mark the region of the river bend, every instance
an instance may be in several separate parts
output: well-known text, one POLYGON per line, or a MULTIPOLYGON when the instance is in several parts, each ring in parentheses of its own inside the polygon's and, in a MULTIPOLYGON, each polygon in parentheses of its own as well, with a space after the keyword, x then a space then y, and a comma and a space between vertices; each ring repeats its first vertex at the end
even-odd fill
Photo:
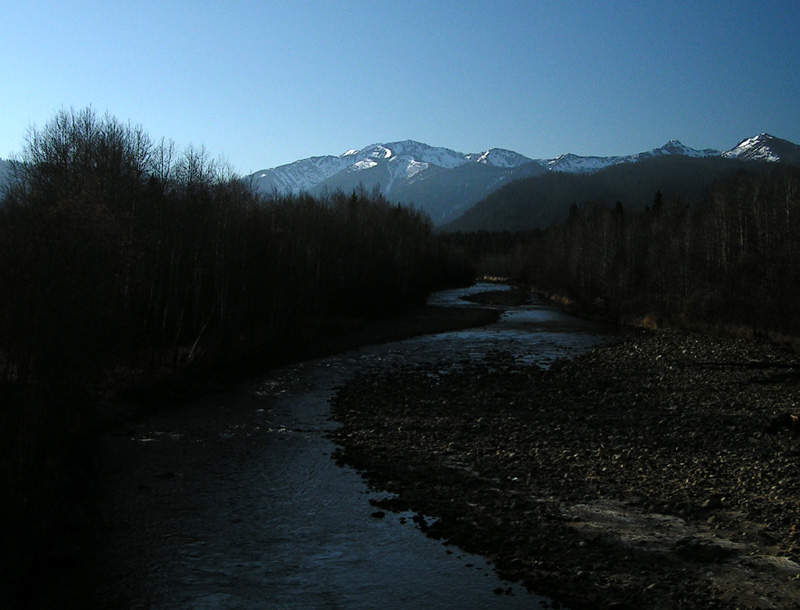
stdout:
MULTIPOLYGON (((368 499, 382 496, 369 490, 358 473, 330 459, 336 448, 327 436, 337 424, 331 420, 329 401, 351 375, 378 367, 479 358, 492 351, 509 352, 520 361, 545 365, 557 358, 570 357, 609 340, 606 329, 538 302, 510 309, 494 325, 374 346, 282 368, 237 387, 235 391, 210 395, 192 405, 153 416, 110 440, 109 462, 104 465, 105 477, 113 482, 101 503, 106 515, 97 532, 104 544, 89 595, 96 606, 179 610, 275 608, 295 609, 414 608, 540 608, 542 599, 498 578, 487 561, 423 536, 409 515, 389 514, 377 519, 368 499)), ((469 289, 436 293, 430 304, 474 306, 458 298, 465 293, 498 289, 481 283, 469 289)))

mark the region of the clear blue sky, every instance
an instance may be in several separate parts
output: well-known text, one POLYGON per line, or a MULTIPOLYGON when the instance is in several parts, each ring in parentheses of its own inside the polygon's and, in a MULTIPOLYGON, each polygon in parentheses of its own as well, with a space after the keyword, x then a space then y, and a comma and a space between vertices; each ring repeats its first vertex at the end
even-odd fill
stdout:
POLYGON ((729 149, 745 138, 765 131, 800 144, 800 3, 796 1, 516 1, 225 1, 4 0, 0 6, 0 158, 20 151, 29 126, 43 127, 60 108, 93 109, 139 125, 155 140, 166 137, 180 146, 203 144, 213 157, 225 157, 242 175, 314 155, 337 154, 378 142, 413 139, 467 153, 495 147, 511 149, 533 158, 546 158, 569 152, 587 155, 629 154, 657 147, 674 137, 695 148, 729 149))

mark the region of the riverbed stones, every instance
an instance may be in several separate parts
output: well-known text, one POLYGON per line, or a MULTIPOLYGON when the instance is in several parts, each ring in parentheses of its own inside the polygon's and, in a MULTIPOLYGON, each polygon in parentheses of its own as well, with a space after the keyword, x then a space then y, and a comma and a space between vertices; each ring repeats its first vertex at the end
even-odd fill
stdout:
POLYGON ((795 579, 800 572, 800 442, 790 425, 775 425, 800 412, 800 360, 791 350, 766 343, 670 332, 635 332, 618 343, 568 361, 555 361, 547 368, 517 364, 511 355, 496 353, 477 361, 441 362, 368 373, 343 387, 334 401, 334 415, 343 425, 334 435, 343 448, 338 458, 362 470, 373 486, 393 493, 383 510, 409 510, 434 516, 436 537, 491 558, 500 573, 575 609, 611 607, 682 608, 800 608, 800 590, 795 579))

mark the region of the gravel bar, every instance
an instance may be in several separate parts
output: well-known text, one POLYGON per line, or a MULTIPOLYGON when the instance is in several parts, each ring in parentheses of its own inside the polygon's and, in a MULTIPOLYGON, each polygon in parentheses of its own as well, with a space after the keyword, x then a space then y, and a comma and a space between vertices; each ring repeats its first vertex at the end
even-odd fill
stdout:
POLYGON ((342 387, 333 402, 334 416, 343 425, 335 433, 338 460, 358 468, 374 487, 387 493, 374 503, 382 510, 415 511, 418 525, 433 538, 491 558, 500 574, 575 610, 606 608, 800 608, 800 427, 800 358, 789 349, 767 343, 668 331, 631 331, 617 343, 545 368, 517 363, 509 354, 493 353, 478 362, 434 362, 386 371, 370 371, 342 387))

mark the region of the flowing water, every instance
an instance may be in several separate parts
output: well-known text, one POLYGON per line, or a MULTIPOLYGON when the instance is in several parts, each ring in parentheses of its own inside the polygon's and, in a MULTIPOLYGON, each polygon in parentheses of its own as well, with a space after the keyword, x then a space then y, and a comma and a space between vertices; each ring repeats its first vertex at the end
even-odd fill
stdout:
MULTIPOLYGON (((382 494, 370 491, 355 470, 337 466, 331 456, 335 448, 327 435, 337 424, 330 419, 329 399, 350 376, 377 366, 399 366, 416 362, 482 358, 490 349, 509 352, 522 361, 546 365, 557 358, 572 356, 609 340, 606 329, 539 303, 509 309, 497 323, 481 328, 415 338, 411 340, 363 348, 340 355, 284 367, 239 388, 233 393, 211 395, 193 407, 198 414, 209 413, 213 423, 192 428, 181 416, 154 417, 120 439, 127 465, 135 461, 138 469, 121 496, 131 514, 123 526, 134 532, 115 541, 121 555, 137 558, 135 564, 99 589, 99 605, 111 605, 123 598, 129 607, 174 609, 233 608, 341 609, 366 608, 540 608, 541 598, 498 578, 487 561, 423 536, 408 515, 388 513, 384 518, 375 518, 369 500, 382 494)), ((471 288, 437 293, 430 304, 474 306, 457 298, 465 293, 498 289, 493 285, 478 285, 471 288)))

